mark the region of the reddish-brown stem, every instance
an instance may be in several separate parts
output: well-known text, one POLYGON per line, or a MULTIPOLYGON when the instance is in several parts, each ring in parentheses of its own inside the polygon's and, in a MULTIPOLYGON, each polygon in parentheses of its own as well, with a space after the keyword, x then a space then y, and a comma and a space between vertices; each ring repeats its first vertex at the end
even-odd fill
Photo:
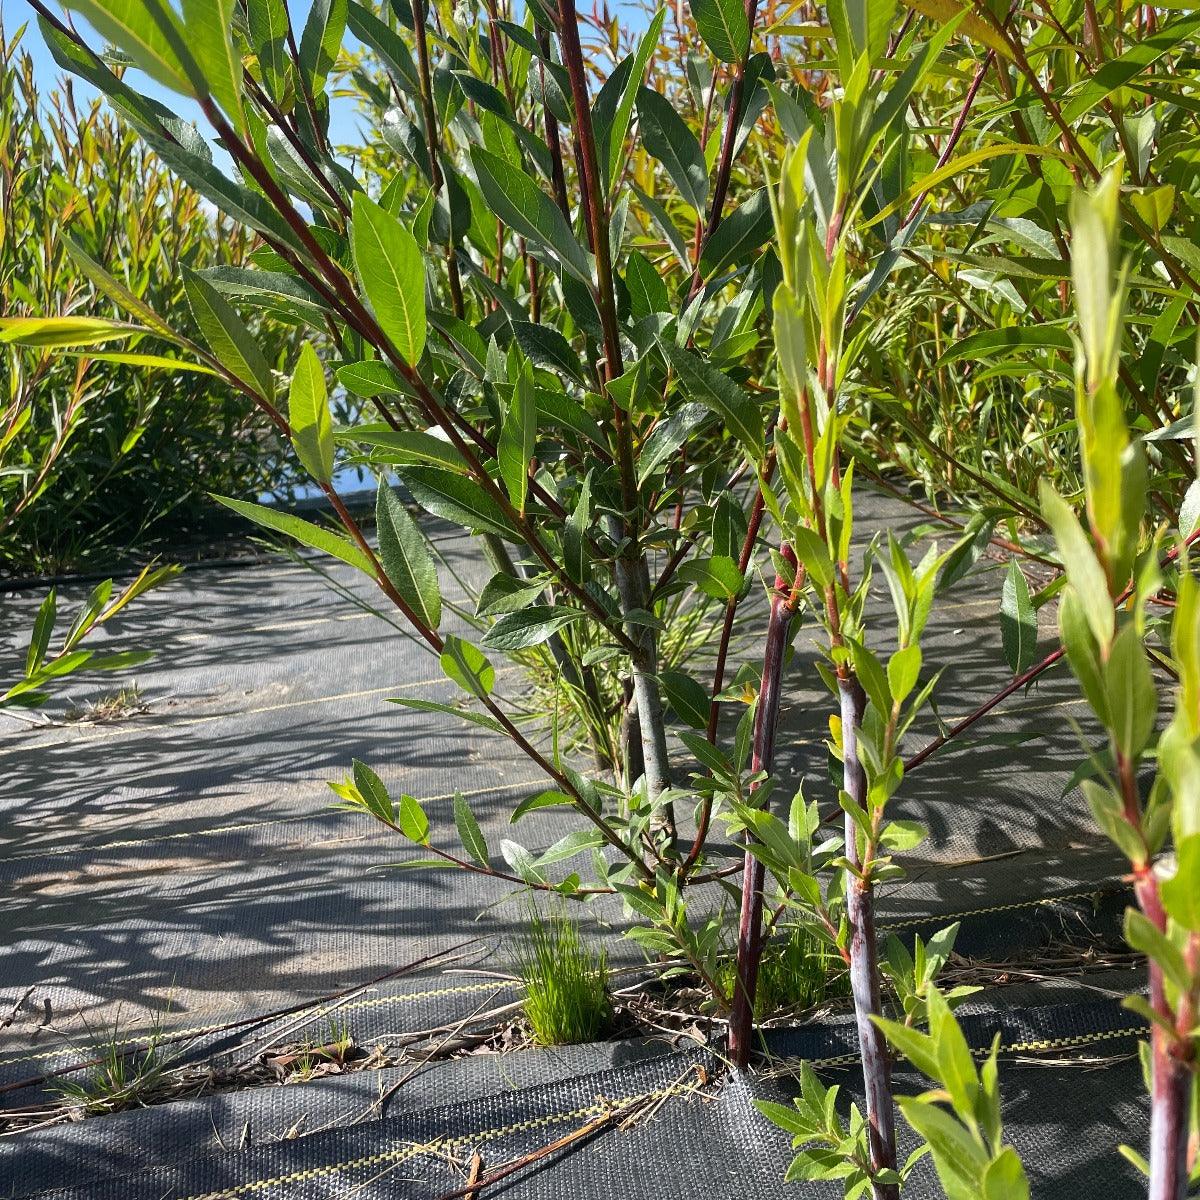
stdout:
MULTIPOLYGON (((765 871, 763 863, 747 851, 744 860, 736 965, 736 980, 729 1025, 727 1049, 734 1066, 741 1071, 748 1066, 753 1047, 753 1012, 762 947, 762 918, 765 871)), ((752 771, 769 773, 772 767, 782 687, 782 671, 795 606, 791 594, 791 581, 781 575, 776 577, 766 638, 762 679, 755 716, 752 764, 752 771)), ((786 544, 780 552, 794 571, 798 566, 793 552, 786 544)))
MULTIPOLYGON (((863 1072, 871 1164, 874 1171, 895 1170, 896 1158, 891 1062, 884 1035, 872 1018, 882 1015, 872 885, 870 874, 874 846, 870 838, 860 852, 858 824, 848 811, 845 817, 845 856, 856 870, 847 872, 846 915, 850 930, 850 977, 863 1072)), ((868 809, 866 773, 858 749, 858 738, 866 706, 866 697, 858 680, 848 673, 839 677, 839 690, 844 790, 863 813, 868 809)), ((898 1200, 899 1192, 895 1185, 873 1182, 874 1200, 898 1200)))
MULTIPOLYGON (((727 601, 717 653, 706 736, 709 743, 715 746, 720 713, 720 702, 717 698, 723 687, 724 675, 734 622, 739 603, 737 596, 727 601)), ((706 795, 701 802, 697 819, 697 830, 681 871, 685 875, 693 868, 703 850, 711 822, 712 810, 712 798, 706 795)), ((761 488, 756 495, 748 522, 746 537, 738 560, 739 570, 745 575, 765 510, 765 505, 761 488)), ((766 473, 768 480, 774 463, 773 457, 768 463, 766 473)))
POLYGON ((726 118, 708 217, 702 238, 698 240, 696 258, 688 299, 695 298, 703 283, 700 267, 700 259, 704 248, 711 239, 723 218, 723 211, 730 184, 735 147, 741 114, 746 71, 750 56, 757 11, 758 0, 745 0, 745 11, 751 36, 747 43, 746 52, 736 66, 728 94, 726 118))

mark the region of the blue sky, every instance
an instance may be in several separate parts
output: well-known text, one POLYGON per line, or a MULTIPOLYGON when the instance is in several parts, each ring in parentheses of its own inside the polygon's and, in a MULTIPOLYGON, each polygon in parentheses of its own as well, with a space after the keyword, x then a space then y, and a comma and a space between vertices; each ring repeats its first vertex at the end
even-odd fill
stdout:
MULTIPOLYGON (((21 24, 27 25, 21 45, 33 58, 39 88, 46 94, 62 74, 43 41, 34 11, 25 0, 0 0, 0 13, 7 35, 11 36, 21 24)), ((139 72, 130 73, 129 81, 136 89, 165 103, 182 118, 195 122, 207 136, 208 131, 195 103, 163 88, 139 72)), ((351 102, 340 103, 334 102, 332 121, 332 138, 335 143, 351 143, 358 139, 358 121, 351 102)), ((313 0, 287 0, 298 38, 313 0)), ((93 96, 96 92, 82 80, 75 79, 77 94, 93 96)), ((46 6, 56 13, 60 11, 54 0, 49 0, 46 6)), ((91 36, 89 43, 98 48, 103 40, 91 36)), ((228 169, 228 160, 217 151, 218 160, 228 169)), ((82 30, 87 28, 86 23, 75 17, 75 24, 82 30)))

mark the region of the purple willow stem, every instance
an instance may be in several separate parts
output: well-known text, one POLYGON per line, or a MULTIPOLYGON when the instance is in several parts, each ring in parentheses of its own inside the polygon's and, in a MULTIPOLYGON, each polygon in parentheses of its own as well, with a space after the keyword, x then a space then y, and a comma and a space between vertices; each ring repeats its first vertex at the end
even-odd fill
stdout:
MULTIPOLYGON (((850 952, 850 976, 863 1073, 871 1166, 875 1171, 896 1168, 896 1156, 891 1061, 884 1036, 871 1017, 882 1016, 872 883, 851 873, 846 891, 846 910, 851 932, 850 952)), ((859 682, 852 676, 839 679, 844 791, 865 811, 867 807, 867 779, 858 749, 858 737, 867 700, 859 682)), ((858 845, 859 828, 848 812, 845 818, 845 855, 857 868, 862 865, 858 845)), ((899 1192, 895 1184, 872 1183, 874 1200, 898 1200, 899 1192)), ((868 858, 873 849, 867 846, 868 858)))
MULTIPOLYGON (((752 1050, 754 1000, 763 945, 762 920, 765 869, 763 863, 747 851, 744 858, 734 994, 731 1009, 727 1048, 734 1066, 739 1070, 747 1068, 752 1050)), ((781 694, 783 664, 791 621, 795 608, 789 583, 780 576, 776 580, 765 643, 762 682, 755 716, 752 767, 754 772, 770 772, 773 760, 781 694)), ((785 545, 781 552, 794 570, 796 562, 792 549, 785 545)))
MULTIPOLYGON (((945 166, 961 138, 971 109, 984 78, 995 57, 995 50, 989 50, 980 64, 970 85, 955 123, 939 156, 935 169, 939 169, 945 166)), ((915 219, 928 193, 928 189, 917 196, 903 222, 901 228, 908 226, 915 219)))

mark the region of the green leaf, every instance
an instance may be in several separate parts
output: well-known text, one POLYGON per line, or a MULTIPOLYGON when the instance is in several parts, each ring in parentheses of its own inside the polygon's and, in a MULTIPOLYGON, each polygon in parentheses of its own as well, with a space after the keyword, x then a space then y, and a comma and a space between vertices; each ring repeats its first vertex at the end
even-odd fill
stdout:
POLYGON ((401 89, 416 98, 420 91, 418 71, 410 51, 402 38, 364 5, 351 0, 347 17, 349 29, 353 35, 376 51, 401 89))
POLYGON ((695 585, 706 595, 718 601, 726 602, 739 596, 746 582, 734 559, 718 556, 706 559, 696 559, 684 563, 677 569, 677 575, 680 579, 695 585))
POLYGON ((461 792, 456 792, 453 805, 455 823, 461 841, 471 858, 480 866, 486 868, 490 868, 490 858, 487 845, 476 818, 461 792))
POLYGON ((524 815, 529 812, 548 807, 574 807, 575 801, 568 795, 555 789, 547 789, 521 801, 510 816, 510 823, 515 823, 524 815))
POLYGON ((25 675, 31 677, 41 665, 45 657, 56 618, 56 590, 52 587, 39 607, 32 629, 31 639, 26 658, 25 675))
POLYGON ((1074 511, 1044 478, 1041 482, 1041 501, 1043 514, 1054 534, 1059 554, 1088 623, 1098 643, 1106 648, 1112 640, 1115 627, 1115 616, 1105 573, 1074 511))
POLYGON ((638 44, 627 80, 616 108, 607 139, 606 174, 606 190, 619 176, 619 168, 625 152, 624 144, 636 97, 650 59, 658 45, 666 13, 665 8, 660 8, 654 15, 638 44))
POLYGON ((1137 909, 1127 908, 1125 915, 1125 938, 1131 947, 1151 959, 1161 967, 1165 976, 1180 991, 1187 992, 1191 985, 1191 976, 1188 970, 1181 950, 1153 923, 1137 909))
POLYGON ((1145 747, 1153 733, 1157 712, 1157 695, 1148 657, 1136 626, 1131 621, 1123 626, 1113 643, 1108 660, 1102 668, 1108 713, 1107 723, 1116 746, 1125 757, 1134 761, 1145 747))
POLYGON ((526 174, 502 158, 476 145, 471 150, 471 159, 480 188, 489 207, 505 224, 551 254, 551 258, 589 287, 592 282, 592 266, 590 256, 581 247, 565 217, 550 197, 526 174))
POLYGON ((420 530, 391 487, 381 482, 377 491, 376 517, 380 562, 388 579, 427 629, 436 630, 440 622, 442 603, 436 567, 420 530))
POLYGON ((545 876, 536 867, 534 857, 526 847, 508 839, 503 839, 500 847, 502 856, 516 874, 525 881, 535 883, 545 883, 545 876))
POLYGON ((706 729, 711 709, 711 700, 708 692, 696 679, 682 671, 668 669, 661 671, 659 676, 666 699, 674 713, 687 724, 697 729, 706 729))
POLYGON ((374 578, 376 573, 370 559, 359 546, 334 531, 311 523, 288 513, 256 504, 220 496, 213 496, 216 500, 238 514, 263 527, 292 537, 303 544, 344 561, 374 578))
POLYGON ((516 543, 524 540, 496 500, 472 479, 432 466, 403 466, 396 471, 419 505, 427 511, 470 530, 497 534, 516 543))
POLYGON ((248 0, 247 15, 251 43, 255 52, 268 94, 278 101, 283 97, 287 75, 287 34, 289 27, 288 14, 283 0, 248 0))
POLYGON ((451 443, 435 435, 415 430, 395 430, 382 423, 351 427, 334 433, 339 440, 371 448, 371 461, 407 465, 434 465, 447 468, 457 474, 466 474, 467 466, 451 443))
POLYGON ((388 702, 418 711, 433 712, 450 715, 497 733, 506 734, 504 727, 495 719, 489 715, 445 704, 415 698, 396 697, 389 698, 388 702))
MULTIPOLYGON (((136 295, 123 283, 111 275, 106 269, 93 259, 75 237, 67 233, 62 241, 71 259, 96 287, 111 299, 124 311, 164 339, 189 349, 195 349, 193 343, 182 337, 142 298, 136 295)), ((207 369, 196 367, 192 369, 207 369)))
POLYGON ((917 1098, 901 1097, 896 1099, 903 1115, 919 1136, 929 1143, 939 1179, 949 1200, 976 1200, 978 1182, 988 1162, 985 1152, 952 1116, 935 1105, 917 1098))
POLYGON ((995 1159, 986 1168, 981 1179, 981 1200, 1029 1200, 1030 1194, 1029 1185, 1019 1156, 1012 1147, 1005 1147, 995 1159))
POLYGON ((356 192, 353 199, 351 240, 356 272, 379 324, 404 361, 414 367, 420 359, 426 340, 425 271, 423 255, 415 238, 399 220, 361 192, 356 192))
POLYGON ((762 187, 721 221, 715 232, 705 245, 700 260, 701 272, 706 279, 714 276, 724 269, 744 262, 770 238, 773 227, 769 190, 762 187))
POLYGON ((533 363, 559 373, 581 384, 587 383, 581 371, 580 357, 560 331, 551 326, 515 320, 510 323, 516 343, 533 363))
POLYGON ((355 759, 352 763, 352 775, 354 786, 366 810, 378 819, 390 824, 395 821, 395 810, 386 788, 378 776, 367 764, 355 759))
POLYGON ((123 339, 144 331, 141 326, 112 320, 82 317, 11 317, 0 319, 0 343, 52 349, 89 345, 116 339, 123 339))
POLYGON ((703 403, 720 416, 726 427, 741 444, 751 461, 756 462, 761 459, 764 450, 762 416, 755 402, 728 376, 692 352, 682 348, 671 346, 666 349, 668 360, 688 396, 703 403))
POLYGON ((1075 92, 1063 107, 1062 116, 1067 123, 1074 123, 1098 105, 1115 90, 1125 86, 1148 68, 1162 56, 1193 39, 1200 28, 1200 16, 1187 16, 1161 25, 1149 36, 1131 46, 1118 56, 1102 63, 1097 70, 1084 77, 1086 81, 1075 92))
POLYGON ((1015 325, 978 332, 955 341, 945 350, 938 362, 938 366, 965 359, 984 361, 998 356, 998 352, 1037 351, 1050 349, 1070 352, 1072 348, 1071 336, 1066 330, 1049 325, 1015 325))
POLYGON ((912 691, 918 680, 922 663, 922 653, 918 644, 912 644, 894 653, 888 661, 887 670, 888 686, 894 700, 902 703, 912 691))
POLYGON ((659 421, 643 443, 637 456, 638 482, 640 486, 666 462, 670 460, 691 435, 711 415, 709 406, 696 403, 688 403, 679 407, 664 420, 659 421))
POLYGON ((560 606, 533 605, 504 615, 489 629, 482 642, 485 646, 505 652, 510 652, 530 647, 544 642, 559 629, 584 615, 579 610, 560 606))
POLYGON ((1010 559, 1002 591, 1000 614, 1003 649, 1008 665, 1014 674, 1020 674, 1032 664, 1036 650, 1037 640, 1037 616, 1032 603, 1027 582, 1016 560, 1010 559))
POLYGON ((411 796, 404 794, 400 798, 397 808, 396 822, 402 834, 417 844, 425 845, 429 844, 429 824, 428 819, 420 803, 411 796))
POLYGON ((304 467, 318 482, 329 483, 332 478, 335 446, 324 369, 311 343, 304 342, 289 387, 289 419, 293 445, 304 467))
POLYGON ((519 513, 524 513, 529 481, 529 465, 534 453, 537 430, 537 406, 534 392, 531 368, 527 362, 523 362, 503 421, 497 446, 497 460, 500 472, 513 505, 519 513))
POLYGON ((314 0, 304 27, 299 48, 299 65, 304 77, 306 88, 310 95, 317 96, 324 92, 327 77, 336 60, 347 22, 347 0, 314 0))
POLYGON ((495 672, 490 662, 482 652, 472 644, 454 635, 449 635, 445 638, 443 651, 440 657, 440 664, 446 676, 466 691, 481 699, 489 696, 494 686, 495 672))
POLYGON ((750 31, 743 0, 692 0, 692 14, 701 37, 711 52, 724 63, 740 63, 747 57, 750 43, 750 31))
POLYGON ((704 217, 708 194, 708 171, 703 152, 695 135, 667 98, 651 88, 640 88, 637 100, 641 139, 647 151, 660 162, 682 197, 699 217, 704 217))
MULTIPOLYGON (((195 93, 176 54, 158 23, 147 10, 145 0, 66 0, 65 7, 81 13, 103 38, 123 51, 155 81, 175 91, 190 95, 195 93)), ((163 10, 170 22, 178 28, 178 20, 164 4, 163 10)))
POLYGON ((343 364, 336 369, 335 374, 339 383, 355 395, 365 398, 371 398, 381 395, 401 393, 402 388, 390 366, 380 360, 364 360, 359 362, 343 364))
POLYGON ((923 823, 913 820, 895 820, 887 823, 883 828, 880 835, 880 844, 889 851, 902 853, 919 845, 928 838, 928 829, 923 823))
POLYGON ((182 270, 186 295, 194 317, 202 335, 217 359, 241 384, 268 401, 273 400, 275 387, 271 371, 264 356, 243 322, 227 301, 210 283, 185 265, 182 270))
POLYGON ((166 356, 133 353, 94 351, 76 351, 68 350, 63 353, 75 356, 86 357, 90 360, 135 366, 147 370, 164 370, 173 372, 194 373, 220 377, 220 372, 204 364, 166 356))
POLYGON ((1179 841, 1176 847, 1176 867, 1174 875, 1160 885, 1162 900, 1169 915, 1182 926, 1194 932, 1200 932, 1200 834, 1192 834, 1179 841))
POLYGON ((182 0, 182 22, 189 49, 201 71, 214 99, 240 132, 245 130, 245 117, 242 104, 243 66, 233 40, 234 0, 182 0))

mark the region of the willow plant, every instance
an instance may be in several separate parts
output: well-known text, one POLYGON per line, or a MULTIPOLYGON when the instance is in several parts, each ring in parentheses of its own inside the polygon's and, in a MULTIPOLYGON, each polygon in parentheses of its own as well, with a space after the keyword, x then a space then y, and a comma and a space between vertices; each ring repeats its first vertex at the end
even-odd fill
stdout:
POLYGON ((616 892, 652 921, 638 932, 649 947, 662 936, 711 983, 721 951, 719 920, 694 930, 681 898, 688 887, 737 873, 708 852, 709 804, 693 837, 677 838, 673 811, 686 773, 670 761, 665 710, 671 706, 701 776, 713 751, 734 613, 749 590, 762 509, 739 485, 749 462, 764 467, 767 396, 743 386, 761 359, 757 329, 779 276, 766 197, 758 192, 731 208, 731 172, 768 100, 769 59, 751 51, 751 17, 738 5, 698 2, 694 17, 712 54, 709 147, 665 97, 645 84, 666 17, 660 13, 597 90, 572 1, 530 6, 519 23, 501 9, 394 4, 388 13, 344 0, 316 3, 302 30, 293 30, 282 0, 194 2, 75 0, 68 4, 137 69, 196 102, 237 177, 216 168, 207 141, 111 70, 112 59, 35 0, 46 40, 59 63, 95 85, 166 164, 261 241, 249 268, 182 272, 193 323, 187 331, 136 296, 80 245, 68 244, 78 266, 125 311, 126 321, 72 316, 7 320, 3 336, 52 350, 123 341, 128 362, 163 369, 167 354, 146 355, 142 342, 166 343, 180 367, 215 372, 263 412, 331 505, 341 530, 231 498, 225 503, 254 522, 337 557, 372 580, 463 691, 467 706, 400 698, 397 703, 504 735, 544 773, 547 787, 519 805, 513 817, 553 804, 574 809, 581 826, 541 855, 505 840, 499 866, 465 800, 453 805, 461 846, 435 844, 418 798, 389 796, 372 768, 359 762, 338 795, 423 847, 426 860, 577 897, 616 892), (616 695, 632 732, 621 773, 584 775, 497 693, 490 654, 522 654, 543 647, 562 663, 562 685, 604 706, 616 695), (330 98, 346 35, 369 47, 395 100, 369 164, 360 180, 330 145, 330 98), (478 538, 494 567, 473 622, 481 638, 448 631, 436 559, 392 480, 422 509, 478 538), (725 610, 718 665, 711 688, 661 660, 668 603, 686 593, 695 606, 725 610), (281 380, 237 308, 261 310, 305 328, 308 339, 281 380), (374 545, 335 489, 338 461, 366 463, 380 474, 374 545), (362 403, 352 423, 335 426, 330 396, 345 393, 362 403), (639 162, 641 210, 635 218, 625 172, 632 156, 639 162), (555 878, 551 866, 588 855, 591 865, 555 878))
POLYGON ((1048 482, 1042 488, 1042 508, 1067 572, 1059 608, 1059 627, 1067 659, 1108 743, 1089 752, 1094 774, 1082 783, 1098 826, 1129 859, 1137 907, 1126 911, 1126 940, 1148 960, 1148 995, 1126 1001, 1149 1020, 1151 1127, 1149 1163, 1130 1153, 1148 1171, 1150 1200, 1183 1200, 1198 1176, 1188 1158, 1195 1110, 1198 1001, 1200 994, 1200 597, 1188 559, 1188 545, 1196 537, 1195 518, 1182 511, 1165 553, 1160 532, 1145 538, 1148 474, 1143 444, 1131 436, 1117 388, 1123 338, 1127 267, 1117 265, 1120 173, 1114 168, 1092 192, 1077 195, 1073 209, 1075 301, 1080 322, 1076 353, 1076 397, 1084 484, 1085 523, 1048 482), (1174 716, 1156 739, 1159 697, 1146 640, 1157 632, 1169 643, 1168 665, 1176 680, 1174 716), (1157 766, 1147 790, 1141 767, 1151 761, 1157 766), (1163 604, 1171 605, 1169 622, 1154 619, 1163 604), (1174 859, 1162 856, 1169 835, 1174 840, 1174 859))

